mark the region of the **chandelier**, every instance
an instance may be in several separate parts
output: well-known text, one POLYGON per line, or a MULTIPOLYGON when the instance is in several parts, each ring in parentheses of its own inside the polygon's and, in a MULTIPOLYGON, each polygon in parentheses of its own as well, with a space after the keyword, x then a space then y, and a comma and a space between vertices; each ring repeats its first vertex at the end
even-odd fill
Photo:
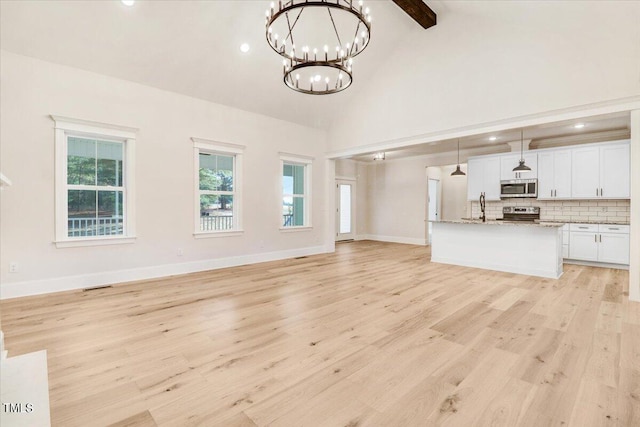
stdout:
POLYGON ((289 88, 306 94, 321 95, 337 93, 349 87, 353 81, 353 58, 362 52, 369 44, 371 27, 371 16, 368 8, 363 8, 363 1, 345 0, 291 0, 272 2, 266 13, 266 39, 271 48, 283 58, 283 81, 289 88))

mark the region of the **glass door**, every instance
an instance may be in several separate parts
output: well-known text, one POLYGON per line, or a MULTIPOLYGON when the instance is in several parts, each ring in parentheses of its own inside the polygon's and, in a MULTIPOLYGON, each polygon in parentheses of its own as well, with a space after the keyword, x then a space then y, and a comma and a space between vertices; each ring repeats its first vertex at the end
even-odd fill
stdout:
POLYGON ((336 183, 336 241, 351 240, 355 238, 355 181, 338 180, 336 183))

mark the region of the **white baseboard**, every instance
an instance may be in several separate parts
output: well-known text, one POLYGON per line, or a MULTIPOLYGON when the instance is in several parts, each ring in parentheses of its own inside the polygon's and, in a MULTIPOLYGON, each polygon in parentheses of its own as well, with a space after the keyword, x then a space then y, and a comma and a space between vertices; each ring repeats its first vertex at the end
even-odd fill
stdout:
POLYGON ((150 279, 244 265, 259 263, 332 252, 335 250, 328 245, 293 249, 281 251, 205 260, 140 268, 104 272, 39 280, 10 283, 3 283, 0 287, 0 299, 7 299, 94 287, 126 282, 150 279))
POLYGON ((358 235, 355 240, 369 240, 385 242, 396 243, 417 245, 426 246, 427 244, 427 240, 423 238, 416 238, 393 236, 374 235, 368 234, 364 234, 362 235, 358 235))
POLYGON ((564 258, 563 261, 564 263, 571 264, 587 266, 598 267, 617 269, 625 270, 629 270, 629 265, 623 264, 617 264, 597 262, 578 260, 564 258))

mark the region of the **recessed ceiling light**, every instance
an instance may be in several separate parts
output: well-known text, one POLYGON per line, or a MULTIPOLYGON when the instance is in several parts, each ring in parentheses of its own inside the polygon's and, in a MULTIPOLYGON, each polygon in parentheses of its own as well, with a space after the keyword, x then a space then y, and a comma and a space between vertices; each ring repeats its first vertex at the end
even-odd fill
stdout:
POLYGON ((585 124, 583 123, 578 123, 574 125, 574 128, 577 129, 581 129, 585 127, 585 124))
POLYGON ((240 49, 242 53, 247 53, 250 49, 250 45, 247 43, 243 43, 242 45, 241 43, 240 49))
POLYGON ((497 137, 496 136, 492 136, 488 139, 491 141, 496 141, 497 139, 497 137))
POLYGON ((135 2, 135 0, 121 0, 121 3, 125 5, 126 6, 133 6, 135 2))

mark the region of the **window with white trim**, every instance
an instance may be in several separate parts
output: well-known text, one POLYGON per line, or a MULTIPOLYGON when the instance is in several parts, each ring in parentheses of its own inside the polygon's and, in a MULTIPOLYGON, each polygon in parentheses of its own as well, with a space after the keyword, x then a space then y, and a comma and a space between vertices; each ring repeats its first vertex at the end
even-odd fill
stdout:
POLYGON ((281 155, 282 187, 282 213, 281 228, 311 227, 311 222, 310 208, 311 168, 312 159, 307 157, 288 155, 281 155))
POLYGON ((58 247, 110 243, 128 243, 134 238, 133 173, 134 149, 136 129, 67 118, 52 116, 56 124, 56 243, 58 247))
POLYGON ((194 142, 194 152, 196 168, 195 184, 196 188, 195 233, 198 236, 242 231, 241 210, 241 178, 243 146, 232 144, 220 143, 192 138, 194 142))

